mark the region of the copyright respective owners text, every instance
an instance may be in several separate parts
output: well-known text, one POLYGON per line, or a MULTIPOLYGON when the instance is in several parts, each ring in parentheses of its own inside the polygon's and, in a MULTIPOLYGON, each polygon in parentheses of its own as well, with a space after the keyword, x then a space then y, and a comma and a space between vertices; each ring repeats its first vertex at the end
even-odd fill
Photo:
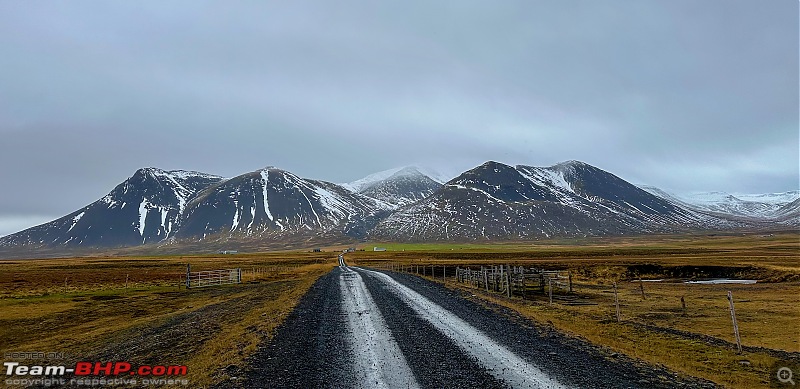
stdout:
POLYGON ((189 381, 186 377, 188 373, 187 365, 167 364, 139 364, 129 361, 87 361, 69 362, 77 359, 62 352, 34 352, 7 352, 3 354, 4 359, 2 363, 3 381, 6 387, 102 387, 119 386, 123 387, 176 386, 184 387, 189 386, 189 381))
POLYGON ((789 362, 787 361, 782 361, 773 365, 771 370, 770 385, 771 388, 800 388, 798 378, 798 374, 800 374, 800 361, 789 362))

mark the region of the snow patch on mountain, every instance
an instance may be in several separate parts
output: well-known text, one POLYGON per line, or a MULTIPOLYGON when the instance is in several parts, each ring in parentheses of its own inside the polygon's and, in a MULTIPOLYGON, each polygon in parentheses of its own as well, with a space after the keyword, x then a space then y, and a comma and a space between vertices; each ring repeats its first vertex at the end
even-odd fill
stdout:
POLYGON ((444 184, 456 176, 450 174, 444 173, 432 168, 424 166, 409 165, 407 166, 397 167, 374 173, 360 179, 347 183, 342 183, 338 185, 354 192, 361 192, 367 188, 375 184, 385 180, 400 173, 407 172, 417 172, 427 177, 440 184, 444 184))
POLYGON ((144 232, 146 227, 146 220, 148 212, 148 207, 147 209, 148 204, 147 199, 143 199, 139 206, 139 221, 138 228, 140 236, 144 236, 144 232))
POLYGON ((269 209, 268 195, 268 191, 267 189, 269 184, 268 175, 268 170, 265 169, 260 171, 260 174, 262 178, 263 199, 263 203, 264 211, 266 215, 270 221, 275 221, 269 209))
POLYGON ((385 180, 404 168, 405 167, 398 167, 374 173, 357 180, 348 183, 344 183, 338 184, 345 188, 354 192, 359 192, 368 187, 378 182, 385 180))
POLYGON ((72 224, 69 229, 68 232, 72 230, 85 213, 86 212, 80 212, 79 214, 74 217, 73 216, 73 220, 72 224))

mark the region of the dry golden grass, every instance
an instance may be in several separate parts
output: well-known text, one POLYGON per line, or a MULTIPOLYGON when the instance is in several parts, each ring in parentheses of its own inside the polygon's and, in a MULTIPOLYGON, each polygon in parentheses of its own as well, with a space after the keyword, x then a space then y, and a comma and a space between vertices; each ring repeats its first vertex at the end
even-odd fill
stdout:
POLYGON ((765 353, 745 353, 739 356, 734 349, 709 345, 702 341, 690 339, 641 328, 629 322, 618 323, 607 319, 600 320, 577 310, 566 309, 560 305, 552 307, 546 304, 514 299, 508 299, 478 291, 471 291, 485 300, 514 310, 540 323, 546 323, 565 333, 583 338, 592 343, 608 347, 616 351, 652 364, 665 366, 677 372, 692 376, 701 377, 730 388, 752 388, 767 386, 771 367, 779 360, 765 353), (738 363, 744 359, 750 362, 751 366, 743 366, 738 363))
POLYGON ((332 269, 334 263, 307 265, 296 269, 292 274, 292 278, 298 281, 292 288, 286 290, 268 304, 255 307, 244 315, 238 318, 236 322, 224 328, 222 332, 206 343, 200 352, 195 355, 188 361, 188 365, 192 367, 192 374, 188 377, 195 386, 207 386, 217 381, 231 378, 229 373, 220 369, 228 365, 240 365, 248 355, 252 355, 260 344, 271 338, 277 327, 291 311, 301 298, 319 277, 332 269), (211 376, 207 372, 214 372, 211 376))
MULTIPOLYGON (((180 328, 187 338, 176 341, 181 347, 154 344, 138 352, 122 353, 133 363, 185 364, 189 366, 189 377, 192 387, 206 387, 226 377, 225 366, 239 364, 256 349, 258 344, 267 340, 316 279, 337 264, 336 253, 286 253, 272 254, 180 257, 117 258, 88 258, 0 261, 0 353, 11 351, 65 352, 79 359, 108 355, 112 345, 130 343, 147 330, 180 328), (242 267, 244 284, 186 290, 181 283, 187 262, 192 263, 192 271, 242 267), (193 332, 184 319, 196 312, 208 316, 212 324, 202 331, 193 332)), ((152 336, 141 340, 150 343, 152 336)))

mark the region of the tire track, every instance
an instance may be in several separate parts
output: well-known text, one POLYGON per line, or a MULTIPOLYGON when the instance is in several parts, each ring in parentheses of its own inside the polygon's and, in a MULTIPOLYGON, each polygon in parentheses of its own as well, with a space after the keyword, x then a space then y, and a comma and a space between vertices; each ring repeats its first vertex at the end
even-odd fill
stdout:
POLYGON ((366 274, 387 285, 392 291, 397 296, 418 315, 426 320, 445 336, 458 345, 461 350, 476 359, 482 367, 498 380, 503 382, 514 388, 520 388, 541 389, 545 388, 556 389, 565 389, 569 387, 559 382, 534 365, 529 363, 469 324, 435 303, 383 273, 357 268, 358 272, 366 274))
POLYGON ((377 388, 415 388, 419 387, 411 370, 374 301, 363 281, 361 275, 347 267, 342 266, 339 281, 341 293, 343 299, 342 312, 348 319, 348 339, 351 346, 351 355, 354 360, 355 372, 360 381, 359 386, 377 388))
POLYGON ((441 334, 431 323, 415 313, 393 292, 389 286, 372 276, 366 275, 364 281, 367 288, 375 300, 392 333, 397 341, 399 347, 404 354, 420 385, 425 388, 477 388, 488 389, 503 388, 507 386, 496 379, 482 368, 476 359, 463 352, 452 340, 441 334))

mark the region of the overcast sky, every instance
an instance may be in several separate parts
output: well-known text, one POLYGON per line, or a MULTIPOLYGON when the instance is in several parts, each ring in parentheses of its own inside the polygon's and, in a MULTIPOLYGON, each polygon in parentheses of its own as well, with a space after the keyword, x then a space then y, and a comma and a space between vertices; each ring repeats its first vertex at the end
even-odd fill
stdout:
POLYGON ((0 0, 0 236, 66 214, 98 199, 141 167, 196 170, 230 177, 271 164, 307 177, 343 183, 383 169, 419 163, 448 172, 463 171, 486 161, 545 166, 573 158, 598 166, 634 183, 645 183, 676 191, 778 192, 798 189, 798 106, 798 1, 744 1, 607 1, 346 1, 44 1, 0 0))

